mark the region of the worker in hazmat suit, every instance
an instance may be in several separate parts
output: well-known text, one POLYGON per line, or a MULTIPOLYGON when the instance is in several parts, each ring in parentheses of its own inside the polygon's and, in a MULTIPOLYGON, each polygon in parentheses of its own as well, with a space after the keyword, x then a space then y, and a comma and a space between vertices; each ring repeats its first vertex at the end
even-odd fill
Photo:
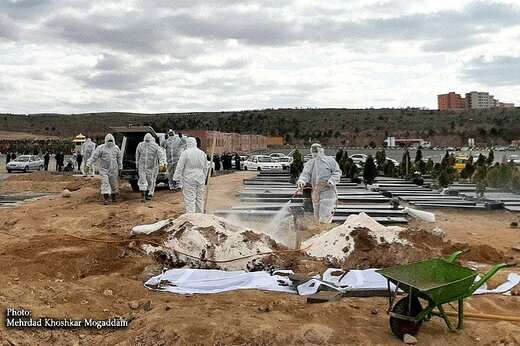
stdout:
POLYGON ((87 138, 85 142, 81 145, 80 152, 83 157, 83 167, 81 167, 81 169, 83 176, 85 176, 89 175, 94 176, 94 167, 90 165, 87 163, 90 158, 92 155, 96 147, 96 144, 89 138, 87 138))
POLYGON ((167 162, 168 182, 170 190, 177 189, 176 182, 173 177, 177 163, 182 152, 184 150, 183 145, 181 138, 176 135, 174 131, 170 129, 168 132, 168 138, 162 142, 162 147, 165 149, 167 162))
POLYGON ((180 156, 174 175, 174 180, 181 182, 184 198, 186 213, 202 213, 204 205, 203 198, 206 178, 208 170, 208 163, 206 154, 201 150, 197 148, 196 140, 192 137, 188 137, 186 140, 186 149, 180 156))
POLYGON ((95 163, 99 161, 99 172, 101 179, 101 193, 103 197, 105 205, 109 203, 110 196, 113 202, 117 202, 117 197, 119 193, 119 174, 122 168, 122 155, 118 146, 116 145, 115 140, 112 134, 107 134, 105 137, 105 143, 96 148, 87 162, 88 165, 92 167, 95 163))
POLYGON ((143 202, 147 200, 151 200, 154 194, 157 176, 160 168, 166 169, 166 156, 162 148, 155 142, 155 138, 149 133, 144 136, 144 140, 137 145, 135 158, 136 160, 136 165, 138 172, 138 182, 139 190, 142 192, 143 202))
POLYGON ((320 144, 314 143, 311 147, 311 151, 312 159, 305 163, 303 170, 297 182, 298 189, 301 191, 308 182, 312 185, 312 200, 315 217, 322 223, 331 223, 333 214, 337 203, 337 193, 336 186, 340 181, 342 172, 334 157, 325 156, 324 150, 320 144))

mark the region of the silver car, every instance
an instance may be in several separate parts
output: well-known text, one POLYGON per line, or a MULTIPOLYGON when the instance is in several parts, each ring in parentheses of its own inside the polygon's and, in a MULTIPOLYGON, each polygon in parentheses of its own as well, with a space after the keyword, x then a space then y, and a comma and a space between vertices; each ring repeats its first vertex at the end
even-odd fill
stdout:
POLYGON ((21 171, 26 172, 39 170, 43 169, 44 163, 43 159, 39 158, 38 156, 32 155, 22 155, 17 157, 13 160, 9 162, 6 166, 8 173, 15 171, 21 171))

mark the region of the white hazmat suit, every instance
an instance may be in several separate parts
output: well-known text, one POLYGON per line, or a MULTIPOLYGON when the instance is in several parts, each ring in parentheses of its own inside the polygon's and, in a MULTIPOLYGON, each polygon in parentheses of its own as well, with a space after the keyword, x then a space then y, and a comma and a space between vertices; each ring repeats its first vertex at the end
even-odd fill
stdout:
POLYGON ((88 165, 92 166, 95 162, 99 161, 99 172, 101 179, 101 194, 106 195, 112 195, 113 200, 119 192, 119 172, 122 168, 122 156, 119 147, 115 144, 115 140, 112 134, 107 134, 105 138, 105 143, 96 148, 87 162, 88 165))
POLYGON ((318 144, 311 145, 311 153, 313 158, 306 163, 300 176, 297 183, 299 189, 302 189, 307 183, 311 183, 313 189, 312 198, 314 214, 320 223, 331 223, 335 207, 337 203, 337 193, 336 186, 340 181, 342 173, 338 164, 333 157, 325 156, 323 148, 318 144))
POLYGON ((166 158, 164 153, 160 146, 155 142, 155 138, 149 133, 144 136, 144 140, 137 145, 135 157, 138 174, 138 181, 139 191, 146 192, 149 197, 153 196, 155 189, 157 176, 159 171, 159 165, 166 165, 166 158))
POLYGON ((198 149, 195 138, 189 137, 186 140, 187 149, 183 151, 179 159, 174 175, 174 179, 181 182, 184 198, 186 213, 203 213, 203 200, 206 178, 208 170, 208 163, 206 154, 202 150, 198 149))
POLYGON ((80 152, 83 157, 83 167, 81 168, 83 175, 88 175, 89 173, 92 177, 94 175, 94 171, 93 166, 89 165, 88 161, 92 155, 96 147, 96 144, 89 138, 88 137, 84 143, 83 143, 81 147, 80 152))
POLYGON ((169 137, 162 143, 162 147, 165 149, 166 153, 168 177, 169 189, 175 189, 176 187, 174 177, 175 169, 181 154, 184 149, 182 140, 172 131, 169 131, 169 137))

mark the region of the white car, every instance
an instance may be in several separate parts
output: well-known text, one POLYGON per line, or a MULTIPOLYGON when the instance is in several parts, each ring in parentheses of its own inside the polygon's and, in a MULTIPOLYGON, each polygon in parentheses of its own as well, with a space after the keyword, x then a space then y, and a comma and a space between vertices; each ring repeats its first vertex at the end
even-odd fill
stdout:
POLYGON ((271 157, 263 155, 253 155, 248 158, 244 163, 244 170, 256 170, 260 171, 269 170, 282 170, 282 165, 274 161, 271 157))
POLYGON ((399 167, 400 163, 397 160, 390 158, 387 157, 386 160, 391 162, 393 163, 395 167, 399 167))
POLYGON ((349 156, 353 161, 354 163, 359 164, 364 164, 366 161, 368 157, 367 155, 363 154, 354 154, 349 156))
POLYGON ((271 157, 274 160, 278 162, 279 160, 279 159, 288 157, 288 156, 282 153, 271 153, 271 154, 267 156, 271 157))
POLYGON ((21 171, 26 172, 39 170, 43 169, 44 163, 43 159, 39 158, 38 156, 32 155, 22 155, 17 157, 12 161, 11 161, 5 166, 9 174, 13 171, 21 171))
POLYGON ((517 165, 520 165, 520 156, 518 155, 511 154, 513 155, 509 155, 508 159, 507 157, 507 162, 511 162, 517 165))
POLYGON ((279 157, 277 160, 277 162, 281 164, 283 170, 289 170, 291 164, 293 160, 291 157, 279 157))

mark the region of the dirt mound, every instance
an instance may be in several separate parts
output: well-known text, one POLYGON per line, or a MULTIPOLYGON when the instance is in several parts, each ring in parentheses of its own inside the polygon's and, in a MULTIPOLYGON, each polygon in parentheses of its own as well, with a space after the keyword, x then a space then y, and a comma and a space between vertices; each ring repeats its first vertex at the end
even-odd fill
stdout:
POLYGON ((407 244, 406 240, 402 239, 399 235, 404 229, 400 227, 385 227, 374 220, 364 213, 357 215, 350 215, 343 224, 332 229, 326 232, 315 236, 307 240, 303 244, 304 248, 308 247, 306 253, 310 256, 320 258, 324 258, 331 263, 341 263, 353 253, 357 250, 362 252, 369 248, 374 248, 381 244, 407 244))
POLYGON ((144 250, 158 259, 169 267, 177 267, 206 268, 232 270, 266 270, 274 261, 270 260, 268 264, 263 262, 263 256, 254 256, 260 254, 264 254, 279 250, 284 249, 268 236, 240 226, 233 224, 222 218, 211 215, 201 214, 185 214, 174 220, 167 226, 160 229, 170 235, 162 246, 143 245, 144 250))
POLYGON ((85 187, 97 187, 98 189, 100 183, 98 178, 76 176, 70 175, 63 175, 40 171, 41 172, 34 172, 30 174, 14 175, 7 178, 1 189, 3 192, 22 192, 26 191, 37 192, 62 192, 65 188, 73 192, 85 187))

